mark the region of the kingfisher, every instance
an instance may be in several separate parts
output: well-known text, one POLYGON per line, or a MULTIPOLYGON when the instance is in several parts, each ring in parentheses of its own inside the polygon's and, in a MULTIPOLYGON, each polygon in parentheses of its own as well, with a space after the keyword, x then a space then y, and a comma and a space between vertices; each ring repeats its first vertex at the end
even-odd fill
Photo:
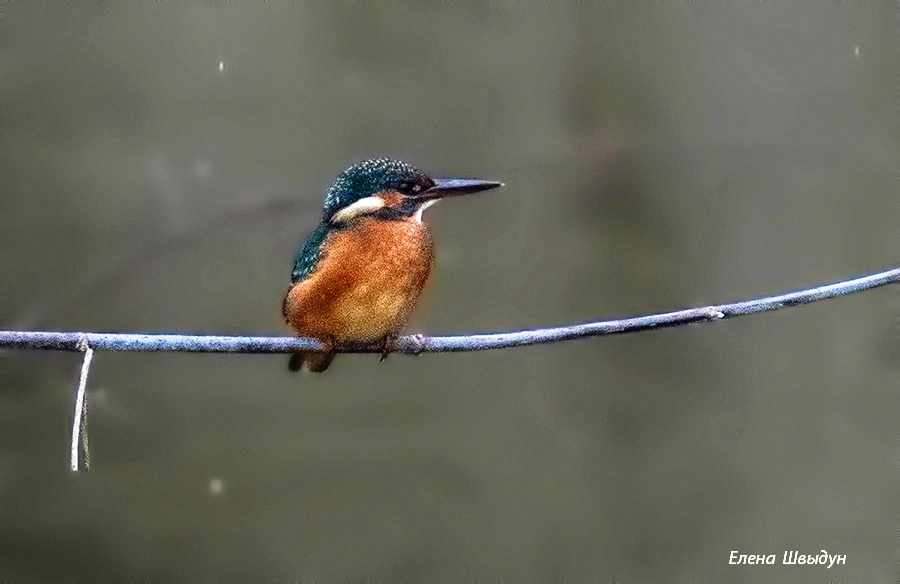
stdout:
POLYGON ((381 348, 381 360, 385 360, 391 345, 407 322, 432 270, 435 257, 431 232, 423 220, 423 211, 441 199, 485 191, 503 186, 500 182, 458 178, 434 178, 407 163, 380 157, 358 163, 341 172, 326 191, 321 222, 311 232, 295 258, 290 285, 283 302, 283 314, 287 323, 298 336, 316 338, 328 347, 327 352, 300 352, 290 355, 290 371, 300 370, 304 364, 310 372, 324 372, 332 362, 337 348, 343 346, 377 346, 381 348))

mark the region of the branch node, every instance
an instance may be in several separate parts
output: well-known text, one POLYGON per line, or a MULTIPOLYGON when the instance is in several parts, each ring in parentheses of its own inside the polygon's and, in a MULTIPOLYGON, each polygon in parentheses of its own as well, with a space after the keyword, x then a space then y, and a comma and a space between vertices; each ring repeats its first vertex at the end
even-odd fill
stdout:
POLYGON ((428 339, 425 335, 418 333, 417 334, 409 335, 403 338, 402 346, 398 346, 397 348, 404 353, 417 356, 426 351, 428 339))

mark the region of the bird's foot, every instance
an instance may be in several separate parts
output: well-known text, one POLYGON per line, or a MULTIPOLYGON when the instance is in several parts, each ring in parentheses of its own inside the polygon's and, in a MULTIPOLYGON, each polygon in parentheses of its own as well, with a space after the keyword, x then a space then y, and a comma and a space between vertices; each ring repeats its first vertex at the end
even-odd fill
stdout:
POLYGON ((396 335, 386 335, 382 340, 379 346, 380 348, 380 356, 379 363, 384 361, 388 356, 392 350, 397 337, 396 335))

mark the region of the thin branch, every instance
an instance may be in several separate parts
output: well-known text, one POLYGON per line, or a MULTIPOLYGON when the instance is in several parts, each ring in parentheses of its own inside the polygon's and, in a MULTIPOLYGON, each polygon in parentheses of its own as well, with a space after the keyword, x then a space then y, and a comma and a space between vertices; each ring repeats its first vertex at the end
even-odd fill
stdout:
MULTIPOLYGON (((505 348, 632 332, 704 322, 714 321, 815 302, 900 282, 900 267, 869 275, 804 290, 732 303, 614 320, 532 330, 477 335, 431 337, 412 335, 398 338, 391 349, 394 353, 417 354, 428 352, 455 352, 505 348)), ((235 353, 288 353, 300 350, 323 352, 326 348, 318 340, 308 338, 194 335, 57 332, 0 331, 0 348, 33 349, 68 351, 82 351, 80 343, 87 342, 93 350, 115 351, 235 353)), ((370 353, 381 352, 380 346, 342 347, 341 352, 370 353)))

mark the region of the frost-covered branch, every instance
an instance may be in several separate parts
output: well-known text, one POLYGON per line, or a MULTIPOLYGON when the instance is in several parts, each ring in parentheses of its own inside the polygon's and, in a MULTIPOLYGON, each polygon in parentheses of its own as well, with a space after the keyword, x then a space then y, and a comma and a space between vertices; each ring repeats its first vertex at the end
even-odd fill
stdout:
MULTIPOLYGON (((456 336, 435 336, 411 335, 398 338, 391 349, 397 353, 416 354, 427 352, 458 352, 505 348, 632 332, 719 320, 806 304, 900 282, 900 267, 878 273, 788 293, 729 303, 626 318, 530 330, 456 336)), ((69 332, 0 331, 0 348, 84 351, 85 346, 95 350, 114 351, 236 353, 290 353, 298 350, 315 351, 326 350, 316 339, 288 337, 69 332)), ((340 352, 373 353, 382 349, 374 347, 342 347, 340 352)))

